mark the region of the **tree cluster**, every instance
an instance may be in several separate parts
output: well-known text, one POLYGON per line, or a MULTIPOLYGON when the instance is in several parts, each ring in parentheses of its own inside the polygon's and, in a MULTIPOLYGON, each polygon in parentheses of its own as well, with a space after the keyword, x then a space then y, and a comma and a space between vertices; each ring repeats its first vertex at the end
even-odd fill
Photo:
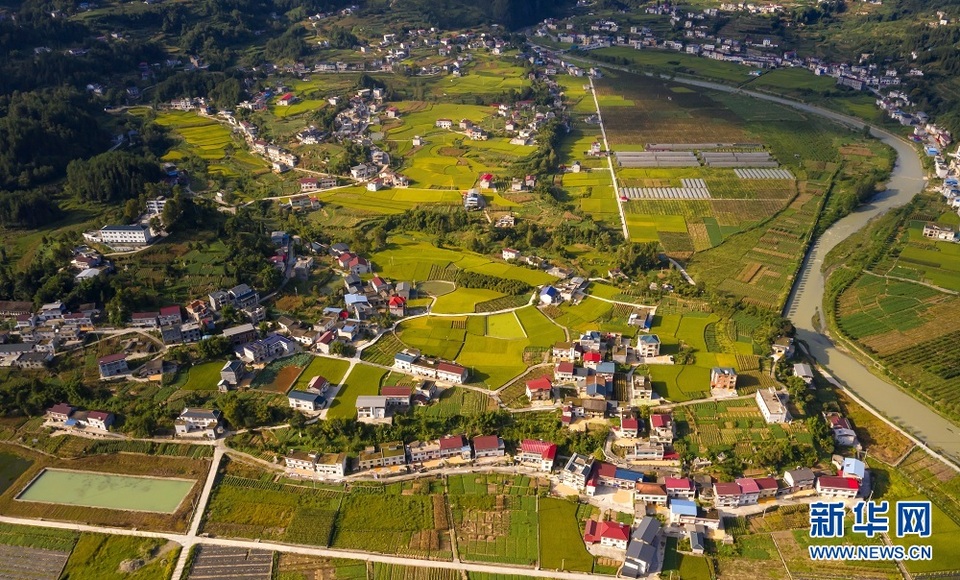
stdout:
POLYGON ((76 159, 67 166, 67 176, 66 187, 67 191, 82 201, 108 203, 120 201, 135 197, 150 183, 158 181, 161 177, 160 169, 156 163, 130 153, 119 151, 113 151, 97 155, 89 159, 76 159))
POLYGON ((467 288, 484 289, 493 290, 504 294, 513 295, 518 295, 529 294, 534 289, 528 284, 518 280, 513 280, 465 270, 461 270, 457 272, 454 282, 459 286, 467 288))

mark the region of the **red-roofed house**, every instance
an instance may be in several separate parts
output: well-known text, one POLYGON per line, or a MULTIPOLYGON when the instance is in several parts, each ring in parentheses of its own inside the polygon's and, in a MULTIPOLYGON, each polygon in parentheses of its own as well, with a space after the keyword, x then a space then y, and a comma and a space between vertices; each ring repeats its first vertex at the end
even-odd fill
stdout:
POLYGON ((696 492, 693 481, 687 478, 677 478, 667 477, 665 481, 666 491, 669 497, 682 499, 693 500, 696 492))
POLYGON ((346 265, 346 268, 352 273, 358 275, 365 274, 370 271, 370 267, 368 261, 362 257, 358 256, 353 256, 346 265))
POLYGON ((85 422, 87 426, 105 431, 114 423, 114 417, 113 413, 98 411, 90 411, 87 415, 85 422))
POLYGON ((298 181, 301 192, 308 192, 317 191, 319 188, 318 179, 314 178, 303 178, 298 181))
POLYGON ((627 437, 636 438, 639 434, 639 422, 637 418, 630 416, 628 417, 624 417, 621 421, 621 425, 619 431, 621 437, 627 437))
POLYGON ((75 408, 65 403, 59 403, 47 410, 47 415, 50 420, 60 422, 65 422, 72 415, 75 410, 75 408))
POLYGON ((584 541, 589 544, 599 543, 603 546, 626 550, 628 544, 630 539, 630 526, 616 522, 610 521, 598 522, 590 518, 586 523, 584 535, 584 541))
POLYGON ((741 492, 740 487, 737 483, 714 483, 714 504, 716 508, 737 507, 740 503, 741 492))
POLYGON ((548 377, 541 377, 526 382, 526 394, 531 401, 542 400, 549 400, 552 395, 552 383, 548 377))
POLYGON ((131 319, 130 326, 136 327, 149 328, 157 327, 159 314, 158 312, 143 312, 132 314, 131 319))
POLYGON ((583 354, 584 367, 592 369, 596 369, 597 365, 602 361, 602 356, 599 352, 591 351, 583 354))
POLYGON ((292 93, 286 93, 278 99, 277 104, 279 106, 288 106, 294 103, 298 100, 296 96, 292 93))
POLYGON ((651 430, 650 431, 650 441, 657 443, 672 443, 674 436, 674 424, 671 415, 665 414, 652 414, 650 417, 651 430))
POLYGON ((390 314, 394 316, 401 317, 406 316, 406 300, 402 296, 394 295, 389 298, 388 305, 390 314))
POLYGON ((487 189, 491 188, 494 182, 494 176, 489 173, 481 175, 479 185, 482 188, 487 189))
POLYGON ((553 443, 540 440, 534 440, 526 439, 521 442, 520 450, 515 459, 521 463, 530 464, 542 471, 548 472, 552 471, 557 452, 557 445, 553 443))
POLYGON ((178 324, 182 323, 182 313, 179 305, 174 305, 161 308, 159 314, 158 321, 160 326, 165 326, 173 324, 178 324))
POLYGON ((473 438, 473 445, 474 457, 478 459, 486 457, 501 457, 505 455, 505 446, 503 441, 498 435, 490 435, 486 436, 481 436, 473 438))
POLYGON ((560 362, 555 365, 554 380, 558 382, 568 382, 574 380, 574 371, 575 367, 572 362, 560 362))
POLYGON ((378 293, 382 291, 389 290, 390 285, 379 276, 374 276, 369 283, 372 289, 378 293))
POLYGON ((383 386, 380 391, 380 395, 386 398, 386 404, 389 406, 410 406, 411 389, 409 387, 397 386, 383 386))
POLYGON ((101 379, 125 374, 129 372, 125 353, 117 353, 101 357, 98 361, 98 365, 101 379))
POLYGON ((756 481, 752 478, 740 478, 736 480, 736 484, 740 486, 740 498, 739 505, 752 505, 758 502, 760 493, 760 489, 756 481))
POLYGON ((859 483, 856 479, 847 477, 823 476, 817 478, 816 485, 819 496, 843 498, 851 498, 855 497, 859 491, 859 483))
POLYGON ((469 373, 466 368, 456 364, 447 362, 439 362, 436 367, 436 376, 438 380, 449 382, 455 384, 464 384, 468 378, 469 373))
POLYGON ((460 435, 451 435, 440 438, 439 442, 440 446, 440 454, 441 458, 445 458, 459 456, 463 459, 468 460, 472 459, 472 451, 470 446, 466 439, 460 435))
POLYGON ((772 477, 766 477, 764 478, 755 478, 755 481, 759 489, 759 499, 771 498, 775 497, 779 488, 779 485, 776 479, 772 477))

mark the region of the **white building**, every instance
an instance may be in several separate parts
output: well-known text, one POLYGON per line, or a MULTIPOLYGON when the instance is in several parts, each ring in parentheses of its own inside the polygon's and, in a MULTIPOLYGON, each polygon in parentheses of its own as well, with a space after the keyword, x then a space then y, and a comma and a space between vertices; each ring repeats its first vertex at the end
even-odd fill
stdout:
POLYGON ((100 238, 104 244, 146 244, 153 240, 153 236, 149 228, 139 225, 121 226, 123 225, 115 225, 111 226, 105 226, 99 230, 100 238))

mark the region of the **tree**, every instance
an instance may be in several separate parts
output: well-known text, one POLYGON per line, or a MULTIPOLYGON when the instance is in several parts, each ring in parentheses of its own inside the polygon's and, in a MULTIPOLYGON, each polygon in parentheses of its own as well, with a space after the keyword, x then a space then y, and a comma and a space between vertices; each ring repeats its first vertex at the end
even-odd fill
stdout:
POLYGON ((341 356, 345 358, 352 358, 356 353, 356 346, 339 341, 334 341, 330 347, 330 353, 334 355, 341 356))
POLYGON ((198 342, 198 351, 202 359, 208 360, 220 358, 228 355, 231 349, 230 341, 225 336, 214 336, 198 342))
POLYGON ((112 299, 106 304, 108 319, 113 326, 123 326, 128 319, 131 313, 130 303, 131 299, 129 290, 121 287, 116 293, 112 299))

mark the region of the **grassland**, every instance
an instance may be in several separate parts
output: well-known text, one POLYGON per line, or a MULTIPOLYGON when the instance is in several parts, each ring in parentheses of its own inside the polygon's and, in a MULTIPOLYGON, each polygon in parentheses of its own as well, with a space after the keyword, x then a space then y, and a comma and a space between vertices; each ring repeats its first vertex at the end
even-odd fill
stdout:
POLYGON ((515 334, 515 339, 490 335, 489 317, 474 316, 461 318, 443 317, 424 317, 406 321, 400 324, 397 331, 398 337, 404 344, 419 349, 426 354, 452 360, 471 369, 472 375, 471 381, 481 383, 492 389, 500 387, 511 378, 522 373, 527 366, 524 360, 524 352, 529 348, 545 348, 564 338, 562 330, 551 323, 535 307, 525 307, 516 312, 515 322, 509 323, 504 322, 505 315, 494 315, 494 332, 515 334))
POLYGON ((569 501, 553 498, 540 499, 539 509, 540 543, 540 566, 546 569, 579 571, 588 573, 593 571, 593 556, 586 550, 576 515, 577 511, 577 504, 569 501))
POLYGON ((313 357, 305 352, 296 355, 272 361, 259 371, 251 383, 251 388, 266 392, 285 394, 298 378, 305 367, 312 362, 313 357))
POLYGON ((452 387, 443 390, 437 398, 429 406, 416 408, 416 413, 431 417, 445 418, 456 416, 476 415, 482 412, 496 409, 496 403, 486 394, 472 390, 456 387, 452 387))
POLYGON ((299 390, 304 390, 314 376, 321 376, 327 379, 331 385, 336 385, 342 382, 349 367, 349 362, 345 360, 325 357, 314 357, 309 364, 303 371, 293 388, 299 390))
POLYGON ((191 366, 188 371, 188 378, 182 389, 189 391, 195 391, 199 390, 212 391, 217 389, 217 385, 220 380, 220 370, 224 367, 224 362, 220 361, 211 361, 191 366))
POLYGON ((383 379, 387 372, 379 368, 358 362, 354 367, 341 386, 335 398, 331 403, 327 413, 327 418, 352 418, 356 416, 356 401, 358 396, 365 395, 377 395, 383 379))
POLYGON ((795 444, 800 443, 811 444, 812 440, 805 427, 798 421, 785 426, 766 423, 753 400, 736 400, 700 403, 683 408, 683 412, 687 435, 691 449, 695 449, 701 453, 722 447, 734 446, 738 457, 749 457, 754 451, 756 444, 779 440, 789 440, 795 444))
POLYGON ((0 493, 5 491, 30 467, 32 463, 29 459, 9 453, 0 453, 0 493))
POLYGON ((661 573, 667 575, 671 576, 675 573, 681 578, 692 580, 709 580, 713 577, 711 573, 712 567, 709 559, 688 554, 682 554, 677 552, 677 538, 667 538, 667 542, 664 555, 664 560, 661 573))
POLYGON ((77 542, 63 572, 63 577, 73 580, 102 579, 151 580, 158 578, 170 578, 181 548, 178 544, 161 539, 92 534, 83 534, 77 542), (121 563, 131 560, 142 560, 144 565, 132 572, 121 571, 121 563))
MULTIPOLYGON (((420 282, 431 279, 431 268, 447 269, 451 265, 463 270, 491 275, 509 279, 522 281, 532 285, 537 285, 554 282, 555 278, 541 271, 524 268, 460 249, 437 248, 425 236, 405 234, 390 237, 390 243, 386 249, 372 254, 371 258, 383 275, 390 278, 420 282)), ((473 303, 468 308, 456 312, 474 312, 473 303)))

